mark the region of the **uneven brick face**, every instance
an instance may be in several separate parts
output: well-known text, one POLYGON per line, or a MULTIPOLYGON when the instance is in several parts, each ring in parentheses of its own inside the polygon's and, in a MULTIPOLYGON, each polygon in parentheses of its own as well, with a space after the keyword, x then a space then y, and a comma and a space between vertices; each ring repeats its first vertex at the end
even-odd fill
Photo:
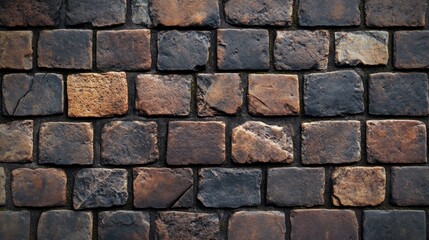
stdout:
POLYGON ((383 203, 385 199, 386 177, 386 173, 384 167, 341 167, 334 169, 332 175, 333 188, 332 199, 334 206, 375 206, 383 203))
MULTIPOLYGON (((32 45, 32 41, 33 35, 31 31, 0 31, 0 69, 9 69, 30 70, 32 67, 32 63, 33 59, 32 56, 33 52, 32 45)), ((0 19, 1 17, 2 13, 0 15, 0 19)))
POLYGON ((14 205, 18 207, 41 207, 64 206, 66 203, 66 192, 67 178, 66 174, 63 170, 50 168, 28 169, 30 168, 20 168, 12 171, 12 194, 14 205))
POLYGON ((0 26, 14 27, 21 26, 58 26, 60 19, 60 11, 62 0, 43 0, 39 1, 25 0, 16 0, 14 1, 2 1, 0 4, 0 26))
POLYGON ((124 72, 109 72, 105 73, 91 73, 73 74, 68 76, 67 81, 68 109, 68 117, 106 117, 125 114, 128 110, 128 89, 126 75, 124 72))
POLYGON ((399 26, 412 27, 425 26, 425 16, 427 8, 427 2, 424 0, 412 0, 408 1, 386 0, 366 0, 365 3, 366 25, 372 27, 394 27, 399 26))
POLYGON ((329 52, 329 31, 318 31, 298 30, 296 31, 277 31, 275 40, 273 53, 274 55, 274 65, 277 70, 302 70, 311 69, 322 70, 327 69, 329 52))
POLYGON ((426 155, 427 151, 427 140, 426 127, 423 122, 410 120, 375 120, 367 122, 367 158, 369 163, 391 163, 398 164, 421 163, 426 163, 427 159, 426 155))
POLYGON ((225 123, 216 121, 208 122, 195 122, 175 121, 169 123, 168 131, 167 154, 167 163, 171 165, 207 164, 222 164, 225 160, 225 123))
POLYGON ((138 208, 159 208, 182 207, 192 207, 193 189, 193 176, 192 169, 188 168, 179 169, 179 168, 174 169, 162 168, 134 168, 134 181, 133 185, 134 197, 134 206, 138 208), (190 205, 184 206, 177 206, 184 202, 190 205))
POLYGON ((257 240, 274 239, 279 239, 277 240, 285 239, 286 230, 285 221, 285 216, 283 212, 275 211, 240 211, 235 213, 229 218, 228 225, 228 239, 232 240, 251 239, 257 240))
POLYGON ((9 163, 18 162, 27 162, 32 161, 33 151, 33 125, 34 125, 32 120, 25 120, 23 121, 16 121, 0 124, 0 162, 5 162, 9 163))
POLYGON ((394 33, 394 49, 393 53, 394 61, 394 67, 401 69, 414 69, 421 68, 425 69, 429 68, 429 58, 427 58, 429 51, 429 31, 400 31, 394 33))
POLYGON ((96 27, 111 26, 113 25, 124 24, 126 19, 127 1, 125 0, 68 0, 66 10, 66 25, 76 25, 87 24, 89 23, 96 27))
POLYGON ((99 240, 117 239, 142 240, 149 240, 150 224, 150 217, 148 213, 131 211, 106 211, 99 213, 98 228, 99 240))
POLYGON ((267 163, 291 163, 293 160, 293 144, 292 135, 289 128, 275 125, 268 125, 262 122, 249 121, 232 129, 232 157, 235 162, 240 163, 254 163, 258 162, 267 163))
POLYGON ((258 116, 277 116, 298 115, 300 111, 299 83, 297 75, 273 74, 249 74, 248 93, 248 101, 249 113, 258 116))
POLYGON ((361 21, 360 16, 360 12, 359 8, 360 0, 299 0, 299 7, 298 12, 299 24, 302 26, 355 26, 359 25, 361 21))
POLYGON ((3 167, 0 167, 0 206, 2 206, 6 204, 6 178, 5 171, 3 167))
POLYGON ((360 121, 319 121, 321 122, 302 123, 302 137, 301 160, 303 164, 339 164, 359 162, 361 158, 361 148, 360 144, 361 140, 360 121))
POLYGON ((391 202, 398 206, 424 206, 429 205, 429 192, 427 191, 427 187, 429 184, 429 167, 393 167, 391 175, 391 183, 392 191, 391 202))
POLYGON ((0 234, 3 240, 26 240, 30 239, 30 211, 10 211, 6 210, 0 212, 0 234))
POLYGON ((150 17, 149 10, 149 0, 131 0, 131 18, 133 23, 135 24, 142 25, 146 27, 151 27, 153 26, 152 21, 150 17))
POLYGON ((74 240, 88 240, 92 239, 92 232, 93 218, 91 212, 80 212, 68 210, 50 210, 42 213, 39 220, 37 228, 37 239, 43 240, 56 239, 60 236, 64 237, 67 236, 67 239, 74 240))

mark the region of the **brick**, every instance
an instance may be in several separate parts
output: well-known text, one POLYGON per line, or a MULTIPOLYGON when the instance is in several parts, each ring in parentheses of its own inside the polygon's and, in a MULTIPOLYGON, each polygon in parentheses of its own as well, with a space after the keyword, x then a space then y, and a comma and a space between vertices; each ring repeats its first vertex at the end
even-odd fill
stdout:
POLYGON ((424 0, 414 0, 403 2, 404 1, 388 0, 366 0, 365 5, 366 25, 370 27, 398 27, 402 26, 407 27, 416 27, 425 25, 425 17, 427 6, 427 2, 424 0))
POLYGON ((111 26, 114 25, 124 24, 126 19, 127 4, 127 0, 68 0, 66 8, 66 25, 73 25, 90 24, 95 27, 111 26))
POLYGON ((160 212, 156 221, 155 239, 164 239, 168 240, 173 239, 204 239, 211 240, 220 239, 220 226, 219 219, 218 215, 214 213, 210 214, 206 213, 197 213, 179 212, 172 211, 168 212, 160 212))
POLYGON ((0 7, 0 26, 13 27, 43 26, 58 26, 60 21, 60 11, 62 0, 43 0, 39 1, 27 0, 16 0, 14 1, 2 1, 0 7))
POLYGON ((94 154, 93 147, 93 128, 91 123, 44 122, 41 126, 39 132, 39 146, 38 163, 43 164, 70 165, 89 165, 93 163, 94 154))
POLYGON ((360 144, 361 140, 360 121, 321 121, 317 122, 302 123, 302 139, 301 160, 303 164, 342 164, 359 162, 361 159, 361 146, 360 144))
POLYGON ((262 122, 253 121, 249 121, 232 129, 232 157, 234 162, 239 163, 255 163, 259 162, 264 163, 291 163, 293 160, 293 143, 291 130, 285 127, 274 125, 269 125, 262 122))
POLYGON ((66 202, 66 192, 67 178, 66 174, 63 170, 50 168, 40 168, 36 169, 22 168, 12 170, 12 194, 14 205, 18 207, 42 207, 65 206, 66 202))
POLYGON ((426 127, 423 122, 410 120, 375 120, 367 122, 367 160, 371 163, 391 163, 396 164, 423 163, 427 163, 427 152, 426 127))
POLYGON ((340 168, 335 168, 331 176, 333 185, 332 199, 334 206, 376 206, 384 202, 385 198, 386 178, 386 173, 384 167, 338 167, 340 168))
POLYGON ((267 30, 251 29, 223 29, 217 31, 217 65, 220 70, 269 70, 269 36, 267 30))
POLYGON ((301 209, 291 211, 291 240, 318 239, 322 240, 337 239, 359 240, 359 227, 355 213, 350 210, 339 210, 317 209, 301 209), (313 226, 315 227, 308 227, 313 226))
POLYGON ((131 0, 131 18, 133 23, 147 27, 153 27, 153 25, 149 12, 149 0, 131 0))
POLYGON ((355 26, 359 25, 361 21, 360 16, 360 12, 359 8, 360 0, 299 0, 299 7, 298 12, 299 24, 302 26, 355 26))
POLYGON ((103 70, 150 70, 152 62, 150 48, 150 30, 142 29, 136 30, 126 30, 104 31, 97 31, 97 68, 103 70))
POLYGON ((400 69, 418 69, 420 68, 425 69, 429 69, 429 58, 427 57, 429 53, 429 31, 400 31, 394 33, 394 48, 393 52, 394 62, 394 67, 400 69))
POLYGON ((197 198, 205 207, 214 208, 235 208, 249 206, 255 206, 260 205, 262 172, 258 169, 242 169, 220 168, 204 168, 199 171, 199 181, 197 198))
POLYGON ((93 60, 92 51, 92 30, 60 29, 56 30, 44 30, 40 32, 38 44, 38 66, 44 68, 76 69, 91 69, 93 60))
POLYGON ((124 169, 116 169, 94 168, 86 168, 88 169, 83 169, 76 173, 75 177, 73 195, 73 207, 77 210, 82 209, 104 207, 108 207, 125 205, 128 198, 127 184, 128 172, 124 169))
MULTIPOLYGON (((175 207, 177 203, 183 202, 186 198, 193 197, 193 176, 192 169, 188 168, 179 169, 179 168, 172 169, 164 168, 134 168, 134 181, 133 185, 134 203, 135 208, 168 208, 175 207)), ((192 207, 192 199, 189 205, 181 207, 192 207)))
POLYGON ((14 163, 21 162, 31 162, 33 155, 33 125, 34 125, 32 120, 24 120, 22 121, 16 121, 0 124, 0 162, 14 163))
POLYGON ((346 65, 350 66, 365 65, 387 65, 389 58, 388 41, 389 39, 387 31, 358 31, 354 32, 335 32, 335 60, 337 65, 346 65))
POLYGON ((163 75, 141 74, 136 77, 136 109, 140 115, 155 116, 189 116, 190 112, 191 96, 191 87, 193 79, 192 75, 163 75))
POLYGON ((3 77, 3 85, 2 89, 4 105, 4 114, 11 116, 35 116, 46 115, 63 114, 64 96, 63 97, 64 88, 63 78, 61 74, 48 73, 37 73, 33 75, 21 74, 8 74, 3 77))
POLYGON ((26 240, 30 239, 30 211, 10 211, 6 210, 0 212, 0 235, 3 240, 26 240))
POLYGON ((197 77, 197 94, 198 116, 205 117, 219 115, 232 115, 236 114, 243 104, 243 90, 240 75, 235 73, 218 73, 216 74, 199 74, 197 77))
POLYGON ((99 213, 98 218, 98 232, 100 240, 118 239, 141 240, 149 240, 150 224, 150 217, 148 213, 131 211, 106 211, 99 213))
POLYGON ((128 89, 126 76, 126 72, 108 72, 100 74, 94 73, 73 74, 68 76, 67 81, 68 109, 68 117, 107 117, 126 114, 128 110, 128 89))
POLYGON ((311 116, 323 117, 332 116, 341 116, 357 114, 364 112, 364 99, 363 95, 364 91, 363 83, 361 78, 354 70, 343 70, 334 72, 308 74, 304 76, 304 106, 305 114, 311 116))
POLYGON ((277 116, 298 115, 300 111, 299 82, 297 75, 275 74, 250 74, 248 78, 248 108, 250 114, 258 116, 277 116))
POLYGON ((150 11, 154 26, 188 27, 202 27, 217 28, 220 23, 220 19, 219 6, 217 1, 207 0, 201 0, 197 1, 193 0, 181 0, 177 1, 173 0, 159 0, 155 1, 152 1, 150 5, 150 11))
POLYGON ((391 201, 392 203, 398 206, 425 206, 429 205, 429 192, 427 191, 427 187, 429 184, 429 167, 392 167, 391 178, 391 186, 392 190, 391 201))
POLYGON ((328 31, 318 31, 299 30, 295 31, 277 31, 274 46, 274 65, 277 70, 306 70, 308 69, 323 70, 327 69, 329 53, 329 37, 330 35, 328 31))
POLYGON ((158 33, 158 56, 157 69, 163 71, 182 70, 197 71, 205 68, 209 58, 210 38, 210 32, 206 31, 178 31, 175 30, 171 31, 166 31, 158 33))
MULTIPOLYGON (((0 69, 11 69, 28 70, 32 69, 32 60, 33 62, 32 53, 33 55, 32 41, 33 35, 31 31, 0 31, 0 69)), ((0 16, 1 19, 1 13, 0 16)))
POLYGON ((6 175, 3 167, 0 167, 0 206, 2 206, 6 204, 6 175))
POLYGON ((126 121, 113 121, 103 125, 101 137, 101 155, 103 164, 112 165, 124 165, 145 164, 157 161, 159 157, 158 143, 157 138, 157 126, 156 122, 126 121))
POLYGON ((232 240, 251 239, 257 240, 274 239, 279 239, 277 240, 285 239, 286 229, 285 220, 285 216, 283 212, 275 211, 240 211, 232 214, 228 222, 228 239, 232 240))
POLYGON ((92 235, 93 221, 92 213, 88 212, 82 212, 67 210, 50 210, 42 213, 39 220, 37 228, 37 239, 41 240, 45 240, 61 238, 66 236, 70 240, 88 240, 92 239, 92 235))
POLYGON ((363 238, 368 240, 387 239, 398 240, 405 239, 426 240, 426 225, 425 212, 416 210, 391 210, 387 211, 375 210, 364 210, 363 231, 363 238))

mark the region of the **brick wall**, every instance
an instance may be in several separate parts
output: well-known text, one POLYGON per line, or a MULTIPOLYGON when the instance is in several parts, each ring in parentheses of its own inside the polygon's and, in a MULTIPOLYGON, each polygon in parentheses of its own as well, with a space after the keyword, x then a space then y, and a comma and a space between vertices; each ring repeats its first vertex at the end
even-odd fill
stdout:
POLYGON ((421 0, 91 0, 0 0, 0 68, 1 90, 0 145, 0 239, 250 239, 427 239, 429 212, 429 167, 427 163, 429 33, 426 15, 427 1, 421 0))

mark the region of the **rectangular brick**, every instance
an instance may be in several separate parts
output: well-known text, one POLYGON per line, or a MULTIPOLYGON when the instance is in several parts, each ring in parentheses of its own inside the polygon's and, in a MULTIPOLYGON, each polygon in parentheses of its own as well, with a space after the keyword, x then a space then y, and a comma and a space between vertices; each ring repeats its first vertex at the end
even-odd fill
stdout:
POLYGON ((118 239, 139 240, 149 240, 150 228, 150 215, 144 212, 130 211, 108 211, 100 212, 98 216, 98 232, 100 240, 118 239))
POLYGON ((62 4, 62 0, 40 0, 36 1, 30 0, 16 0, 12 1, 2 1, 0 7, 0 26, 13 27, 43 26, 58 26, 60 21, 60 9, 62 4))
POLYGON ((429 69, 429 58, 427 57, 429 54, 429 31, 397 31, 394 35, 394 52, 393 50, 394 64, 395 68, 402 69, 429 69))
POLYGON ((34 124, 32 120, 24 120, 22 121, 14 121, 0 124, 0 162, 14 163, 21 162, 31 162, 33 157, 33 126, 34 124))
POLYGON ((66 7, 66 25, 75 25, 90 24, 95 27, 111 26, 114 25, 124 24, 126 19, 127 4, 127 0, 68 0, 66 7))
POLYGON ((153 25, 149 12, 149 0, 131 0, 131 18, 133 23, 147 27, 153 27, 153 25))
POLYGON ((30 211, 11 211, 7 210, 5 211, 0 211, 0 235, 3 240, 26 240, 30 239, 30 211))
POLYGON ((278 240, 285 239, 286 229, 285 220, 285 216, 283 212, 277 211, 240 211, 232 214, 228 221, 228 239, 232 240, 251 239, 276 239, 278 240))
POLYGON ((427 0, 409 0, 405 1, 389 0, 365 0, 365 13, 366 25, 370 27, 417 27, 425 25, 425 16, 427 9, 427 0))
POLYGON ((429 167, 420 167, 414 166, 412 167, 392 167, 391 179, 392 197, 391 202, 398 206, 425 206, 429 205, 429 193, 428 189, 429 183, 429 167))
POLYGON ((28 70, 32 69, 33 65, 32 63, 33 59, 32 54, 33 56, 32 39, 34 34, 30 31, 0 31, 0 69, 9 69, 28 70))
POLYGON ((360 12, 359 8, 360 0, 299 0, 299 7, 298 12, 299 24, 302 26, 355 26, 359 25, 361 21, 360 16, 360 12))
POLYGON ((37 228, 37 239, 42 240, 56 239, 66 237, 70 240, 92 240, 93 217, 91 212, 82 212, 67 210, 52 210, 50 211, 43 212, 40 216, 37 228))

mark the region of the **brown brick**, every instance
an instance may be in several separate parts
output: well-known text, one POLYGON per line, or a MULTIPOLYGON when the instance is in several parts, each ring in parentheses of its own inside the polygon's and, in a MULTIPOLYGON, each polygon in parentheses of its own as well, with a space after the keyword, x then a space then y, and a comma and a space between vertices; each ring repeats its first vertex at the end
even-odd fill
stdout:
POLYGON ((283 212, 275 211, 240 211, 232 214, 228 222, 228 239, 233 240, 250 239, 257 240, 276 239, 278 240, 285 239, 286 233, 285 216, 283 212))
POLYGON ((42 0, 38 1, 28 0, 15 0, 13 1, 2 1, 0 7, 0 26, 15 27, 20 26, 24 27, 29 26, 57 26, 60 21, 60 11, 62 0, 42 0))
POLYGON ((332 174, 333 189, 332 196, 332 201, 335 206, 376 206, 384 202, 385 198, 386 178, 386 173, 384 167, 339 167, 334 170, 332 174))
POLYGON ((67 178, 66 174, 63 170, 50 168, 28 169, 30 168, 20 168, 12 171, 12 195, 15 206, 22 207, 40 207, 63 206, 66 204, 66 192, 67 178))
POLYGON ((374 120, 367 122, 367 158, 369 163, 392 163, 396 164, 419 163, 427 163, 427 140, 426 127, 423 122, 410 120, 374 120))
POLYGON ((141 115, 156 116, 166 115, 181 116, 188 116, 190 113, 191 91, 192 77, 191 75, 162 75, 142 74, 137 76, 136 81, 136 109, 141 115))
POLYGON ((418 167, 414 166, 412 167, 392 167, 391 180, 392 195, 391 202, 398 206, 429 206, 429 193, 428 189, 429 183, 429 167, 418 167))
POLYGON ((68 76, 67 83, 68 107, 68 117, 106 117, 126 114, 128 110, 128 90, 126 76, 125 72, 109 72, 101 74, 93 73, 72 74, 68 76))
POLYGON ((225 160, 225 123, 217 121, 207 122, 175 121, 169 123, 167 150, 167 163, 173 165, 205 164, 222 164, 225 160))
POLYGON ((249 107, 249 112, 254 115, 271 116, 277 116, 298 115, 300 111, 299 83, 297 75, 273 74, 250 74, 249 77, 248 101, 249 107))
POLYGON ((92 236, 93 220, 92 213, 88 212, 82 212, 67 210, 50 210, 42 213, 39 220, 37 230, 37 240, 46 240, 66 238, 70 240, 91 240, 92 236))
POLYGON ((268 125, 262 122, 248 121, 232 130, 232 157, 235 162, 240 163, 253 163, 257 162, 268 163, 291 163, 293 160, 293 142, 290 130, 288 128, 275 125, 268 125))
POLYGON ((0 206, 2 206, 6 204, 6 175, 3 167, 0 167, 0 206))
POLYGON ((393 53, 394 61, 394 66, 399 69, 418 69, 420 68, 425 69, 429 69, 429 58, 427 57, 429 54, 429 31, 399 31, 394 33, 394 49, 393 53))
POLYGON ((99 239, 102 240, 116 239, 139 240, 149 240, 150 226, 150 216, 148 213, 131 211, 106 211, 99 213, 98 228, 99 239))
POLYGON ((427 8, 427 1, 423 0, 410 0, 406 1, 388 0, 365 0, 365 13, 366 25, 372 27, 392 27, 401 26, 412 27, 425 26, 425 16, 427 8))
POLYGON ((359 11, 360 0, 300 0, 299 3, 298 15, 299 19, 299 24, 302 26, 355 26, 359 25, 361 21, 360 16, 360 9, 359 11))
POLYGON ((30 211, 23 211, 17 212, 11 211, 5 210, 7 211, 0 211, 0 235, 2 240, 26 240, 30 239, 30 211))
POLYGON ((10 163, 15 162, 27 162, 32 161, 33 151, 33 120, 25 120, 23 121, 16 121, 0 124, 0 162, 6 162, 10 163))
POLYGON ((99 27, 116 25, 120 24, 124 24, 126 20, 127 2, 126 0, 68 0, 66 7, 66 24, 69 25, 92 24, 92 26, 99 27))
MULTIPOLYGON (((0 69, 13 69, 28 70, 32 69, 32 56, 33 52, 32 45, 32 41, 33 35, 31 31, 0 31, 0 69)), ((1 13, 0 16, 1 19, 1 13)))

